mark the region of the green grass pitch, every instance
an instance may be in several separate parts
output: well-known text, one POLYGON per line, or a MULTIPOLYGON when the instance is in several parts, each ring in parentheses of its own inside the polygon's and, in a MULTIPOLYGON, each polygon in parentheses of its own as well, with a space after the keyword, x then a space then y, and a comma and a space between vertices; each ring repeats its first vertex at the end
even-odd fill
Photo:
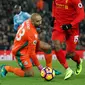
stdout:
MULTIPOLYGON (((37 68, 35 67, 33 67, 35 72, 35 76, 33 77, 25 77, 27 78, 23 77, 24 78, 20 77, 19 77, 11 73, 8 73, 6 77, 4 78, 3 79, 0 75, 0 85, 85 85, 85 59, 83 62, 83 69, 80 75, 76 76, 77 75, 73 75, 69 80, 64 80, 63 77, 64 79, 65 70, 59 63, 58 61, 54 60, 53 61, 53 68, 54 68, 62 72, 62 74, 60 75, 55 76, 55 78, 53 80, 49 81, 47 81, 42 78, 41 77, 39 72, 37 68)), ((9 65, 11 65, 15 67, 18 67, 17 63, 14 61, 0 61, 0 65, 4 64, 9 65)), ((72 60, 68 60, 70 66, 73 70, 74 72, 76 67, 76 62, 75 64, 72 60)), ((43 60, 41 61, 40 61, 43 66, 45 66, 45 61, 43 60)))

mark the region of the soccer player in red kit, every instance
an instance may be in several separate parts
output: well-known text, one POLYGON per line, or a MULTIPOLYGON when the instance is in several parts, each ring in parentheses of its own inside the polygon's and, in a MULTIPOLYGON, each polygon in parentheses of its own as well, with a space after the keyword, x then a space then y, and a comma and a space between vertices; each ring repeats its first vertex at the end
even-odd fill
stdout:
POLYGON ((66 55, 70 57, 71 57, 71 59, 77 63, 77 67, 75 73, 76 75, 80 74, 80 73, 82 69, 82 61, 80 57, 75 51, 76 45, 78 41, 79 33, 79 22, 83 20, 84 18, 84 9, 82 5, 81 0, 53 0, 52 11, 52 15, 55 20, 54 21, 54 27, 52 33, 52 38, 55 48, 55 53, 57 57, 57 58, 59 61, 63 66, 66 70, 66 73, 64 79, 66 80, 70 78, 72 76, 73 72, 71 68, 69 67, 65 57, 66 55), (65 40, 67 46, 66 51, 67 52, 65 56, 62 50, 61 45, 65 40))

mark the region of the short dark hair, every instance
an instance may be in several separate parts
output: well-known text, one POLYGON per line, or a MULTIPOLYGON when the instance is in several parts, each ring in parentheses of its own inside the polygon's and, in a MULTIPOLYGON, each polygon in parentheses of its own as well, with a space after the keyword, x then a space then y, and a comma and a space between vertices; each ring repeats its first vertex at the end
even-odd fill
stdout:
POLYGON ((19 9, 20 6, 21 8, 21 6, 16 4, 14 7, 14 9, 19 9))

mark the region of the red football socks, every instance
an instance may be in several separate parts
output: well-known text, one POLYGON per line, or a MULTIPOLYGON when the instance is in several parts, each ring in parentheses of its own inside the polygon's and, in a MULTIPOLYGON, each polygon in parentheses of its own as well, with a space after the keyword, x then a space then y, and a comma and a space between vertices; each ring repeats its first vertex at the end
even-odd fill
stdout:
POLYGON ((63 66, 66 70, 68 68, 68 64, 66 60, 65 55, 64 56, 63 50, 60 50, 55 52, 56 56, 59 61, 63 66))

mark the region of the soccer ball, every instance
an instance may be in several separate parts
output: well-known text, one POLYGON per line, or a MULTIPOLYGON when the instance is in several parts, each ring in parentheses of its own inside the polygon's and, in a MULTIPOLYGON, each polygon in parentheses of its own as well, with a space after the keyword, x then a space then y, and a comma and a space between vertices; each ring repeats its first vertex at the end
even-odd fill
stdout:
POLYGON ((52 80, 55 76, 55 71, 52 69, 48 67, 44 67, 41 71, 41 77, 48 81, 52 80))

